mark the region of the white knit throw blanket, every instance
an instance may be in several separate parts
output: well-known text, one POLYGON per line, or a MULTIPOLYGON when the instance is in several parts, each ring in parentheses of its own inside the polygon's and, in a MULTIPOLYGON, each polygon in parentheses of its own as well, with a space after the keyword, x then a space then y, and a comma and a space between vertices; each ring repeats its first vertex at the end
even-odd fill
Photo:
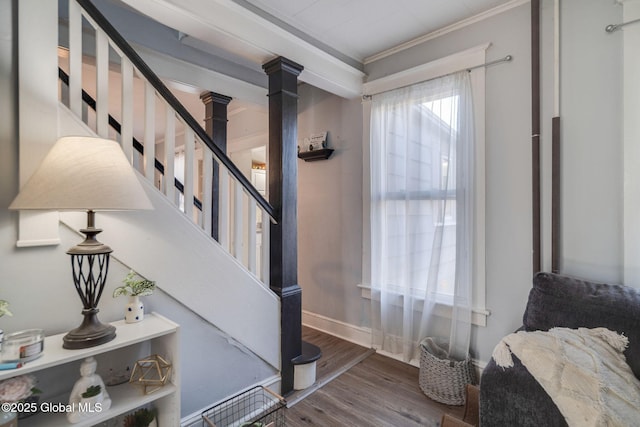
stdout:
POLYGON ((547 332, 540 331, 530 332, 521 331, 504 337, 494 350, 493 357, 497 365, 506 368, 513 366, 512 353, 518 357, 522 363, 550 396, 571 427, 600 426, 640 426, 640 382, 633 374, 622 353, 628 344, 628 338, 604 328, 586 329, 553 328, 547 332))

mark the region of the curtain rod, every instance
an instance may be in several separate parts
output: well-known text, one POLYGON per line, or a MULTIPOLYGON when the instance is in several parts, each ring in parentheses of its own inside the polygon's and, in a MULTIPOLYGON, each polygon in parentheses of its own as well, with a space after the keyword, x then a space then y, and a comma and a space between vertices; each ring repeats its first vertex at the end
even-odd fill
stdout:
POLYGON ((611 24, 607 26, 606 25, 605 31, 609 33, 612 33, 624 26, 635 23, 640 22, 640 19, 636 19, 634 20, 618 24, 611 24))
MULTIPOLYGON (((452 75, 462 71, 470 72, 475 69, 486 67, 504 62, 508 62, 513 59, 513 55, 507 55, 504 57, 496 60, 470 67, 462 69, 439 76, 428 79, 418 82, 407 85, 402 86, 392 89, 393 90, 402 88, 410 86, 414 84, 421 83, 452 75)), ((362 100, 370 99, 374 94, 368 94, 366 95, 362 95, 362 100)), ((379 92, 380 93, 387 92, 385 91, 379 92)))

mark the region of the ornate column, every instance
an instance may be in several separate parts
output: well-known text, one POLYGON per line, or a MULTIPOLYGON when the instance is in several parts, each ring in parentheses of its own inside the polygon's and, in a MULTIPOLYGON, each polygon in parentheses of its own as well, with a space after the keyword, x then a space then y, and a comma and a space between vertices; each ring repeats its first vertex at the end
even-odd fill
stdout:
MULTIPOLYGON (((213 92, 204 92, 199 96, 205 105, 205 131, 211 137, 213 141, 223 152, 227 153, 227 106, 233 98, 213 92)), ((219 170, 216 162, 213 163, 212 194, 212 228, 211 233, 213 238, 217 241, 219 236, 218 232, 219 206, 219 170)))
POLYGON ((282 394, 286 395, 293 390, 294 374, 293 359, 301 355, 302 351, 301 324, 301 289, 297 282, 297 171, 297 78, 303 69, 301 65, 282 57, 278 57, 262 66, 269 78, 268 94, 269 98, 269 200, 274 209, 278 224, 271 224, 270 235, 270 287, 281 298, 281 358, 282 394))

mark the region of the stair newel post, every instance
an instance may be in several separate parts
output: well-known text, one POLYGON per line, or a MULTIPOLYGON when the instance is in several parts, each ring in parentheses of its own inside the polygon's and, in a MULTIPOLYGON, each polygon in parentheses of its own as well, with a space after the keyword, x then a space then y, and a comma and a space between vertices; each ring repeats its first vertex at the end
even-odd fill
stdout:
MULTIPOLYGON (((211 138, 216 145, 225 153, 227 153, 227 123, 228 121, 227 108, 232 99, 231 97, 208 91, 210 92, 204 92, 199 96, 205 106, 205 131, 211 138)), ((220 203, 219 198, 219 167, 217 162, 213 162, 212 195, 212 199, 213 203, 211 213, 211 236, 217 241, 219 241, 219 207, 220 203)))
POLYGON ((282 380, 281 391, 284 396, 294 390, 294 370, 293 359, 301 355, 302 351, 301 298, 302 291, 297 282, 297 111, 297 78, 303 69, 301 65, 282 57, 278 57, 262 66, 269 78, 269 157, 269 200, 274 209, 277 224, 270 223, 270 287, 281 298, 281 374, 282 380))

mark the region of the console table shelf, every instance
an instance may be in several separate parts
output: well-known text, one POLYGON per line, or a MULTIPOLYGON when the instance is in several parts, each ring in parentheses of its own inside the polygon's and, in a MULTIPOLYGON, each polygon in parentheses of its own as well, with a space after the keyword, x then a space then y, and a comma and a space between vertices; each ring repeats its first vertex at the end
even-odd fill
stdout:
MULTIPOLYGON (((97 413, 75 424, 68 423, 65 412, 43 412, 21 420, 18 425, 28 427, 81 426, 91 426, 132 411, 138 407, 155 402, 158 410, 158 421, 163 425, 179 425, 180 419, 179 367, 178 338, 179 325, 156 313, 146 315, 142 322, 130 324, 120 321, 112 323, 116 328, 116 338, 108 343, 86 349, 72 350, 62 348, 62 339, 65 333, 46 337, 43 355, 17 369, 0 371, 0 380, 26 374, 49 377, 49 383, 37 385, 44 391, 40 408, 50 403, 68 404, 70 388, 55 396, 47 396, 48 387, 56 387, 50 378, 65 377, 72 384, 79 376, 79 362, 91 356, 108 360, 116 359, 118 355, 125 358, 129 351, 144 356, 151 354, 159 354, 168 359, 173 365, 171 383, 152 393, 145 395, 141 388, 127 382, 116 386, 107 386, 106 390, 112 401, 111 407, 102 413, 97 413), (67 373, 74 372, 73 376, 67 373)), ((101 364, 105 362, 98 362, 98 372, 101 364)), ((128 360, 132 366, 135 360, 128 360)))

